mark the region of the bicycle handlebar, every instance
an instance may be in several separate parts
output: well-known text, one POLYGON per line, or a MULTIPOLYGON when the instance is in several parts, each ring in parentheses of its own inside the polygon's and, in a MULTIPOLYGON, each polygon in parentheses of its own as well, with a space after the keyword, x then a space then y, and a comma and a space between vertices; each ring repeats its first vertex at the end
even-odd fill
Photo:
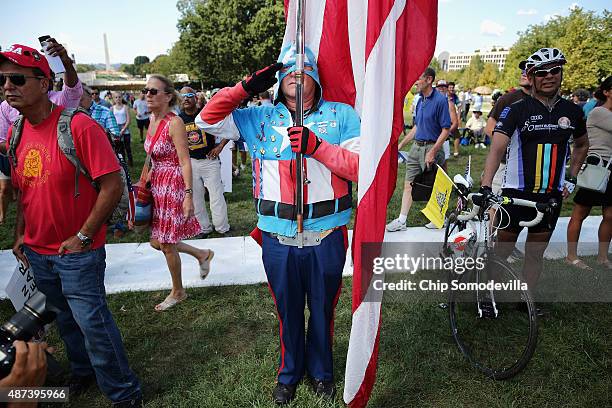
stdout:
MULTIPOLYGON (((544 215, 544 211, 555 207, 557 204, 556 202, 540 203, 528 200, 499 196, 494 196, 487 201, 500 204, 511 204, 526 207, 535 208, 537 212, 536 217, 530 221, 520 221, 519 224, 522 227, 531 227, 540 223, 544 215)), ((483 195, 478 193, 470 193, 467 198, 467 199, 473 203, 470 213, 457 215, 460 221, 467 221, 473 219, 478 215, 481 206, 474 202, 474 198, 477 197, 476 201, 484 201, 483 195)))

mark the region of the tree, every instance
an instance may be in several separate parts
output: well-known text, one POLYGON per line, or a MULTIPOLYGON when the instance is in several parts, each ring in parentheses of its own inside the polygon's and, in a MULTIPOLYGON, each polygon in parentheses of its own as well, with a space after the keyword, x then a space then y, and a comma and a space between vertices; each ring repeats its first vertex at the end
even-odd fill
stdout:
POLYGON ((564 53, 568 61, 564 71, 563 88, 572 91, 578 88, 595 88, 602 77, 609 75, 612 70, 611 56, 612 52, 612 35, 610 14, 608 12, 607 31, 604 22, 592 12, 585 12, 580 9, 574 9, 565 20, 565 35, 557 40, 556 44, 564 53))
POLYGON ((429 65, 429 67, 433 68, 438 76, 442 71, 442 69, 437 58, 433 57, 429 65))
POLYGON ((178 73, 176 65, 172 58, 168 55, 162 54, 164 55, 159 55, 146 67, 147 73, 154 74, 161 74, 165 76, 169 76, 178 73))
POLYGON ((478 79, 478 85, 487 86, 494 89, 497 85, 499 72, 496 64, 487 62, 489 63, 484 63, 484 67, 478 79))
POLYGON ((520 73, 518 66, 519 62, 526 58, 539 48, 548 47, 556 47, 562 50, 568 61, 564 71, 563 90, 572 90, 578 87, 593 88, 601 78, 612 72, 612 62, 610 58, 612 47, 610 40, 612 36, 612 14, 605 9, 601 15, 579 8, 574 8, 568 16, 554 18, 545 23, 531 26, 524 32, 519 32, 519 39, 511 48, 505 64, 505 68, 502 76, 501 85, 505 88, 516 86, 520 73))
POLYGON ((148 64, 150 61, 148 57, 146 56, 138 56, 134 58, 134 60, 133 65, 138 66, 145 65, 143 64, 148 64))
POLYGON ((94 71, 96 70, 95 66, 91 64, 76 64, 76 67, 77 73, 83 73, 87 72, 94 71))
POLYGON ((222 85, 234 83, 245 75, 276 60, 279 53, 284 31, 284 11, 282 2, 270 0, 181 0, 178 5, 182 15, 178 24, 180 39, 177 45, 185 57, 184 59, 190 71, 207 85, 222 85))
POLYGON ((471 58, 469 66, 465 70, 461 76, 460 81, 465 88, 474 88, 479 85, 479 80, 481 72, 484 70, 484 64, 482 60, 479 55, 475 55, 471 58))

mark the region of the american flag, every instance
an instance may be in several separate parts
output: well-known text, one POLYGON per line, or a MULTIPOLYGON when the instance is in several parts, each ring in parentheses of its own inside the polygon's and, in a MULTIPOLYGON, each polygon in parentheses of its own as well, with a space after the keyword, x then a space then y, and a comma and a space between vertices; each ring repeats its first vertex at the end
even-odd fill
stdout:
MULTIPOLYGON (((358 201, 352 247, 354 265, 352 303, 352 326, 346 365, 344 399, 350 407, 362 407, 367 405, 375 379, 380 331, 381 301, 365 301, 373 274, 371 268, 362 268, 361 244, 365 242, 382 242, 384 238, 387 206, 395 188, 397 172, 397 142, 404 125, 402 112, 404 97, 431 60, 435 47, 437 24, 437 0, 305 0, 305 44, 315 53, 323 89, 323 97, 329 101, 342 102, 352 105, 361 117, 360 157, 358 187, 358 201)), ((297 0, 285 0, 285 14, 287 22, 283 45, 295 42, 297 0)))

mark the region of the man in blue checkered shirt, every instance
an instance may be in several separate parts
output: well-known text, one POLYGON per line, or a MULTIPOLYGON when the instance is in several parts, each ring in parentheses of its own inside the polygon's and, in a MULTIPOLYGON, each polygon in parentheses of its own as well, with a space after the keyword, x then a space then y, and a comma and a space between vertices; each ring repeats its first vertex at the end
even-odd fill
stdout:
MULTIPOLYGON (((111 143, 115 152, 121 160, 123 167, 124 165, 125 149, 122 136, 114 115, 110 109, 93 101, 91 88, 83 85, 83 92, 80 101, 80 107, 88 111, 92 118, 111 134, 112 139, 111 143)), ((122 237, 127 230, 127 228, 124 223, 120 221, 111 227, 116 238, 122 237)), ((123 168, 127 171, 128 171, 126 167, 123 168)))
POLYGON ((114 115, 110 110, 110 109, 100 104, 94 102, 91 94, 93 90, 87 86, 83 86, 83 93, 80 102, 80 107, 88 111, 93 119, 97 121, 105 130, 108 130, 116 139, 120 134, 120 130, 118 126, 114 115))

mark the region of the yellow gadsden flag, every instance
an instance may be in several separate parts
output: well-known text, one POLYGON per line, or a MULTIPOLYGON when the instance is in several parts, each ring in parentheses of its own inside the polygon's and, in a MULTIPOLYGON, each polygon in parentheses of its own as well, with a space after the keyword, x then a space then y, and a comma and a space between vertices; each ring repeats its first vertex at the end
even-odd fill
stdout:
POLYGON ((430 198, 426 206, 421 212, 438 228, 442 228, 444 224, 445 213, 447 211, 453 186, 453 182, 439 165, 438 169, 430 198))

